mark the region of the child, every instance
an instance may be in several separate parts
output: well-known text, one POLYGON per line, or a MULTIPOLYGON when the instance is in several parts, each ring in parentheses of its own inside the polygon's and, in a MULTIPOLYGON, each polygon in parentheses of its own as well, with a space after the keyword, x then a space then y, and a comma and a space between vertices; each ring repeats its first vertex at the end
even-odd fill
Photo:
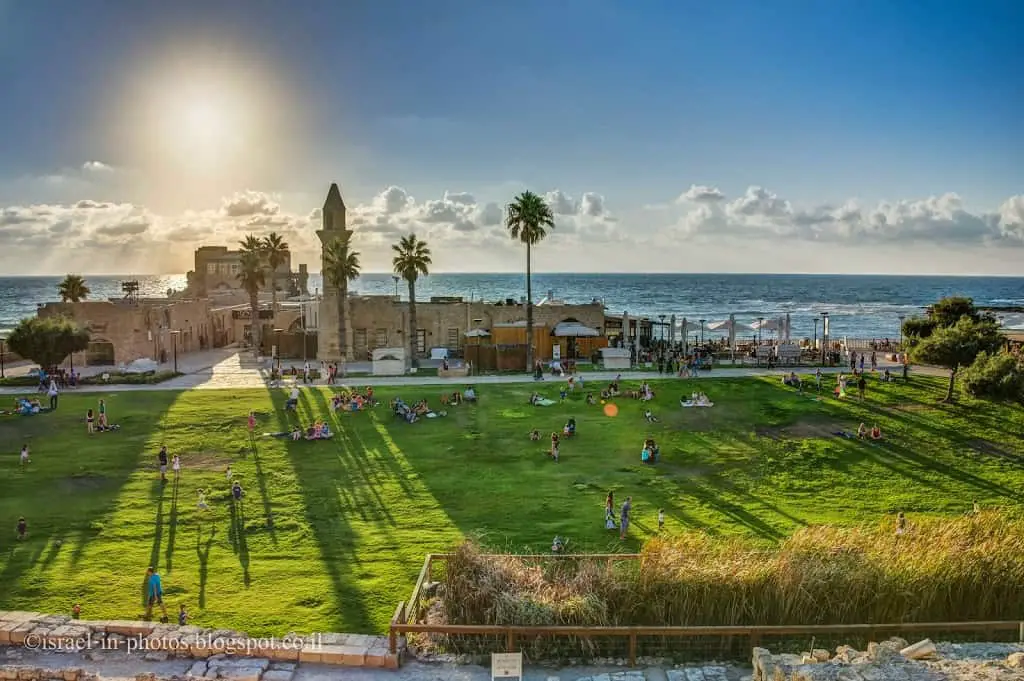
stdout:
POLYGON ((665 518, 664 509, 660 508, 658 511, 657 519, 659 532, 663 530, 665 518))
POLYGON ((198 489, 197 492, 198 501, 197 502, 197 508, 204 511, 208 510, 208 506, 206 502, 205 495, 205 491, 202 489, 198 489))
POLYGON ((87 433, 90 434, 94 433, 94 413, 92 409, 88 409, 86 417, 87 427, 87 433))
POLYGON ((243 491, 240 483, 236 480, 233 485, 231 491, 234 501, 240 501, 243 495, 243 491))
POLYGON ((27 539, 27 523, 24 517, 19 517, 16 528, 17 538, 20 541, 27 539))
POLYGON ((901 536, 906 533, 906 518, 904 513, 902 511, 898 513, 896 521, 896 532, 897 539, 901 536))
POLYGON ((551 436, 551 450, 550 454, 554 461, 557 462, 559 461, 559 438, 558 434, 553 432, 551 436))
POLYGON ((566 400, 567 396, 567 392, 565 388, 560 389, 560 401, 563 402, 566 400))
POLYGON ((80 605, 76 603, 72 608, 72 617, 76 620, 80 619, 81 609, 80 605))
POLYGON ((226 466, 225 473, 226 480, 229 482, 231 481, 233 473, 230 464, 226 466))
POLYGON ((817 368, 815 374, 815 380, 816 388, 817 392, 821 393, 822 381, 822 373, 820 368, 817 368))
POLYGON ((551 549, 553 553, 562 553, 564 549, 564 542, 559 536, 555 536, 553 540, 551 549))
POLYGON ((530 440, 535 442, 540 440, 540 437, 539 430, 535 429, 530 432, 529 436, 530 440))
POLYGON ((250 411, 248 417, 248 426, 250 437, 254 437, 254 433, 256 425, 256 420, 254 411, 250 411))
POLYGON ((178 622, 179 626, 186 626, 188 619, 188 614, 186 608, 184 604, 180 604, 178 616, 178 622))
POLYGON ((645 410, 644 417, 648 423, 656 423, 659 421, 658 418, 653 415, 652 411, 648 409, 649 410, 645 410))
POLYGON ((175 480, 180 477, 181 465, 180 459, 179 455, 174 455, 172 459, 172 469, 175 480))
POLYGON ((605 520, 605 524, 606 530, 612 530, 616 529, 615 518, 615 512, 613 507, 610 502, 606 507, 605 520))
POLYGON ((166 475, 168 463, 168 454, 166 446, 162 446, 158 454, 159 468, 161 479, 161 483, 166 483, 167 479, 166 475))
POLYGON ((105 401, 100 398, 98 408, 98 424, 101 429, 105 429, 107 426, 107 419, 105 401))
POLYGON ((29 447, 26 443, 22 448, 20 454, 20 462, 22 467, 26 466, 30 462, 29 453, 29 447))

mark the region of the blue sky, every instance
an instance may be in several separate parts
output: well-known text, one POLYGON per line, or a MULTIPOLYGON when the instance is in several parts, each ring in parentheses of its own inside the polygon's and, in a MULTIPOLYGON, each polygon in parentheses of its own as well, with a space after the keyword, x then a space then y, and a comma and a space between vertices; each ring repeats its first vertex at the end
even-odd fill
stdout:
MULTIPOLYGON (((859 200, 869 236, 868 215, 878 201, 911 202, 956 192, 961 203, 935 209, 955 223, 959 211, 983 219, 1024 191, 1024 54, 1018 28, 1024 21, 1024 4, 1017 2, 616 2, 598 0, 298 2, 240 1, 153 3, 106 0, 0 0, 0 89, 10 103, 0 109, 0 206, 64 205, 83 199, 145 206, 149 220, 167 230, 183 211, 217 210, 223 197, 246 189, 271 195, 280 215, 305 215, 319 204, 328 182, 339 181, 350 204, 366 204, 364 219, 380 225, 370 203, 385 187, 401 187, 415 203, 388 224, 396 230, 421 224, 411 208, 450 192, 469 192, 476 204, 503 203, 518 189, 562 190, 579 205, 584 192, 600 195, 608 220, 599 230, 610 244, 640 232, 653 239, 664 222, 670 240, 708 239, 735 216, 754 215, 724 203, 697 217, 671 202, 692 185, 718 188, 728 201, 738 201, 749 186, 762 186, 790 205, 788 217, 760 211, 760 222, 774 221, 764 238, 795 230, 774 223, 859 200), (261 96, 238 105, 259 122, 232 152, 239 158, 216 177, 173 166, 138 140, 154 124, 141 113, 138 84, 170 92, 211 72, 261 96), (102 181, 71 175, 91 160, 117 170, 102 181)), ((1013 205, 994 231, 1024 241, 1013 205)), ((575 234, 597 228, 567 210, 575 234)), ((920 240, 929 225, 916 225, 904 231, 920 240)))

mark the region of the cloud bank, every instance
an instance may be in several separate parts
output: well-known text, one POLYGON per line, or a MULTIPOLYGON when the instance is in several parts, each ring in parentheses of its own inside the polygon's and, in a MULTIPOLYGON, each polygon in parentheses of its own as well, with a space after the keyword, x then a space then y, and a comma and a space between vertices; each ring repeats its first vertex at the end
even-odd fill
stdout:
MULTIPOLYGON (((734 197, 712 185, 693 184, 674 199, 642 209, 611 211, 603 194, 591 191, 572 194, 557 188, 543 193, 555 216, 556 227, 537 251, 539 267, 560 271, 750 271, 779 271, 741 264, 776 251, 782 263, 789 263, 791 251, 830 253, 840 248, 898 252, 911 248, 953 256, 967 251, 984 255, 998 252, 1003 260, 1024 257, 1024 219, 1024 195, 1010 197, 992 212, 971 212, 956 193, 864 205, 853 200, 838 204, 802 207, 763 187, 753 185, 734 197)), ((287 212, 274 193, 246 190, 223 198, 217 207, 163 216, 142 205, 87 199, 68 204, 40 203, 0 207, 0 271, 13 274, 58 273, 75 270, 90 273, 182 272, 191 269, 193 249, 201 245, 234 245, 246 235, 280 232, 291 245, 295 261, 319 268, 319 245, 315 234, 321 219, 319 208, 303 213, 287 212)), ((417 197, 399 186, 389 186, 367 200, 350 204, 348 218, 366 271, 390 270, 390 246, 401 235, 414 232, 431 244, 437 271, 516 271, 522 267, 523 251, 504 231, 502 206, 464 191, 448 191, 439 197, 417 197)), ((82 175, 115 175, 120 171, 96 160, 75 169, 82 175)))

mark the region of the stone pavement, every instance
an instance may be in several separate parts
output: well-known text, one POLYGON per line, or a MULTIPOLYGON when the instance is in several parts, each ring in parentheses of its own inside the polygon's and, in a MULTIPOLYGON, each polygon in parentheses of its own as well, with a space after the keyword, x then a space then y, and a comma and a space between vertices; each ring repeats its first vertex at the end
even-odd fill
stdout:
MULTIPOLYGON (((232 347, 195 353, 178 358, 178 370, 185 375, 154 385, 88 385, 72 390, 84 393, 107 392, 115 388, 118 392, 197 389, 230 390, 268 387, 267 370, 269 360, 258 360, 249 353, 232 347)), ((339 380, 344 384, 364 386, 398 386, 439 385, 454 386, 534 383, 534 378, 529 374, 478 375, 468 378, 443 378, 435 376, 396 376, 382 377, 358 376, 339 380)), ((700 372, 698 380, 759 376, 776 376, 780 378, 790 372, 789 368, 772 369, 723 365, 707 372, 700 372)), ((595 371, 576 374, 585 382, 597 386, 611 381, 620 374, 632 381, 669 379, 673 377, 653 371, 595 371)), ((912 367, 912 373, 916 375, 948 375, 946 371, 930 367, 912 367)), ((0 395, 23 394, 32 390, 25 388, 0 388, 0 395)), ((848 371, 848 367, 823 368, 823 373, 832 374, 848 371)), ((897 375, 902 369, 895 365, 880 365, 881 370, 887 367, 897 375)), ((797 372, 804 375, 813 373, 814 367, 801 367, 797 372)), ((287 376, 282 384, 290 387, 296 379, 287 376)), ((557 378, 545 376, 544 384, 559 382, 557 378)), ((314 385, 324 386, 325 382, 321 380, 314 385)), ((161 369, 170 369, 169 365, 161 365, 161 369)), ((359 365, 357 369, 369 369, 359 365)))

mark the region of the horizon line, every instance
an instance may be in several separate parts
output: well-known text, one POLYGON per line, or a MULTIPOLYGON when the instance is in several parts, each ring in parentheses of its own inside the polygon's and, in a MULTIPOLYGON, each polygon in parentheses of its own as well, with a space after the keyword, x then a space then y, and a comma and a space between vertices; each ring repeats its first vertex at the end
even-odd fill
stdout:
MULTIPOLYGON (((811 277, 817 276, 840 277, 925 277, 1024 279, 1024 274, 960 273, 895 273, 877 272, 855 273, 815 272, 723 272, 701 271, 650 272, 598 271, 535 271, 531 274, 546 276, 586 275, 609 276, 776 276, 788 276, 811 277)), ((0 275, 0 279, 42 278, 59 277, 75 274, 84 277, 120 277, 124 278, 141 277, 186 276, 187 272, 135 273, 96 273, 66 272, 61 273, 11 274, 0 275)), ((521 271, 499 271, 465 272, 438 271, 429 273, 420 278, 427 278, 434 275, 441 276, 465 276, 526 275, 521 271)), ((396 276, 393 271, 362 271, 359 276, 396 276)), ((322 275, 320 271, 310 271, 309 274, 322 275)))

